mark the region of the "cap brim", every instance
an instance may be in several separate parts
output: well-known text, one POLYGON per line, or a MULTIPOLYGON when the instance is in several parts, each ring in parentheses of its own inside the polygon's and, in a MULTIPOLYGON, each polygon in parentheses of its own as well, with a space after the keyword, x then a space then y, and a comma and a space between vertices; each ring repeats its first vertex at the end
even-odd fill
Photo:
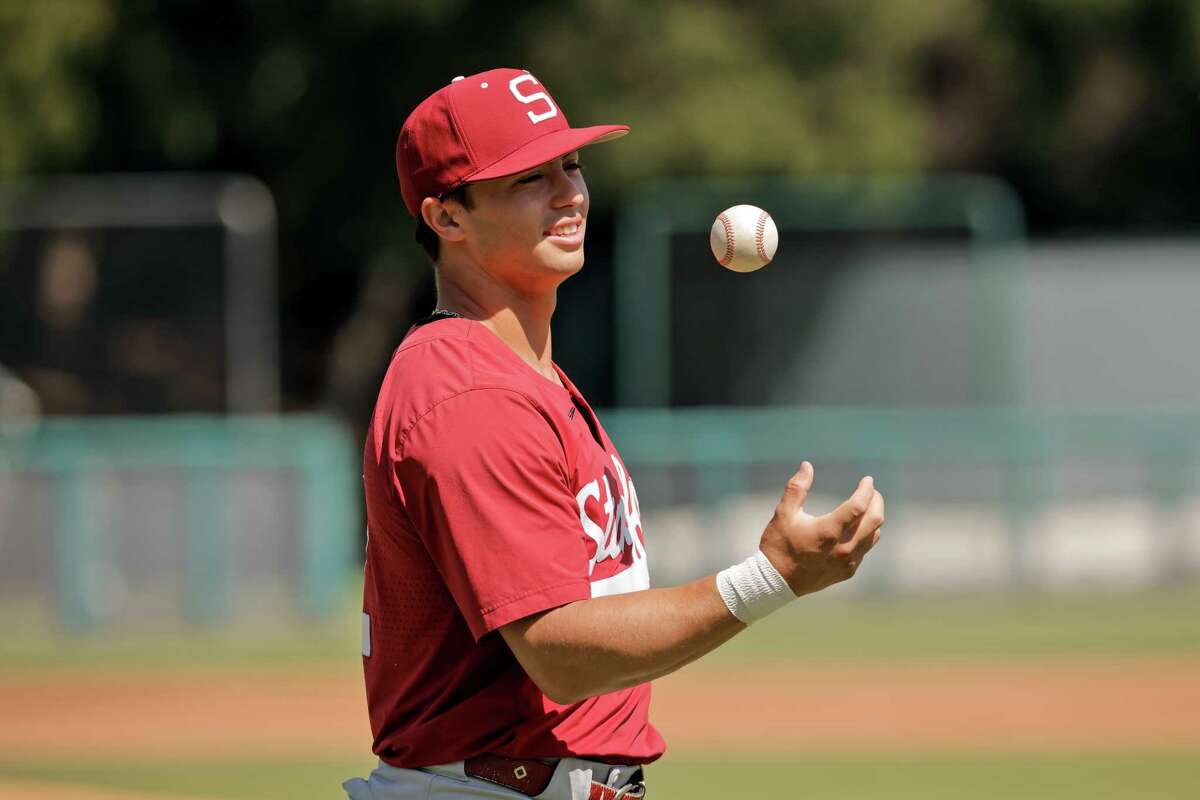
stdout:
POLYGON ((584 146, 613 140, 621 137, 629 132, 629 125, 601 125, 581 128, 567 128, 549 133, 526 144, 512 153, 466 177, 463 182, 468 183, 494 179, 517 174, 574 151, 584 146))

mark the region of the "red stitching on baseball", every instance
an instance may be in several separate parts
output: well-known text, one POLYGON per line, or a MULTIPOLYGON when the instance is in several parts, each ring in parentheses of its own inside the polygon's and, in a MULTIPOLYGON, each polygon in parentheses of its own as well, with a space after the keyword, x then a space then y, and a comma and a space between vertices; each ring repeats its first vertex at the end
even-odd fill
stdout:
POLYGON ((762 262, 766 263, 770 260, 769 256, 765 253, 764 241, 766 223, 771 218, 767 212, 762 211, 757 223, 756 236, 756 246, 757 252, 762 262))
POLYGON ((725 230, 727 239, 725 256, 718 262, 723 266, 728 266, 732 261, 734 254, 734 231, 732 223, 724 213, 720 213, 719 219, 722 223, 725 230))

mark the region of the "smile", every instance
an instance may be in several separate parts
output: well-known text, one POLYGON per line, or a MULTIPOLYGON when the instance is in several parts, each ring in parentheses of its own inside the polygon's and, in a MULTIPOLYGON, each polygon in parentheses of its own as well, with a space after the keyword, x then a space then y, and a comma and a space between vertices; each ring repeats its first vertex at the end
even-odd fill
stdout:
POLYGON ((545 235, 556 237, 571 237, 577 234, 582 230, 583 224, 583 217, 576 214, 576 216, 562 220, 545 232, 545 235))

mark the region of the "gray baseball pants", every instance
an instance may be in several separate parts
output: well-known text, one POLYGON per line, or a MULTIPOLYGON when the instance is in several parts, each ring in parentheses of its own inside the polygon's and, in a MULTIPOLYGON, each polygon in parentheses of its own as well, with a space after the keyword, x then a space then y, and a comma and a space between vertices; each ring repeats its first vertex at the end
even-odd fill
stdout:
MULTIPOLYGON (((341 784, 351 800, 448 800, 489 798, 495 800, 512 800, 527 796, 502 786, 466 775, 461 762, 415 769, 396 768, 381 761, 379 765, 367 779, 355 778, 341 784)), ((552 778, 545 791, 536 796, 537 800, 588 800, 593 781, 621 787, 637 767, 606 764, 587 760, 567 758, 559 761, 552 778)))

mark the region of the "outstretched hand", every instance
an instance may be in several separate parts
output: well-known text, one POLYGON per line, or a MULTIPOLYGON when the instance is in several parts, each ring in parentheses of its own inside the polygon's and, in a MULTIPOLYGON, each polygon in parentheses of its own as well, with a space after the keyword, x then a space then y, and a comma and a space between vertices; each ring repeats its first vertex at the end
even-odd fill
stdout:
POLYGON ((798 596, 813 593, 853 576, 867 553, 878 541, 884 520, 884 500, 869 476, 862 478, 854 492, 833 511, 818 517, 805 512, 804 505, 813 482, 814 472, 812 464, 805 461, 791 478, 760 541, 760 548, 798 596))

